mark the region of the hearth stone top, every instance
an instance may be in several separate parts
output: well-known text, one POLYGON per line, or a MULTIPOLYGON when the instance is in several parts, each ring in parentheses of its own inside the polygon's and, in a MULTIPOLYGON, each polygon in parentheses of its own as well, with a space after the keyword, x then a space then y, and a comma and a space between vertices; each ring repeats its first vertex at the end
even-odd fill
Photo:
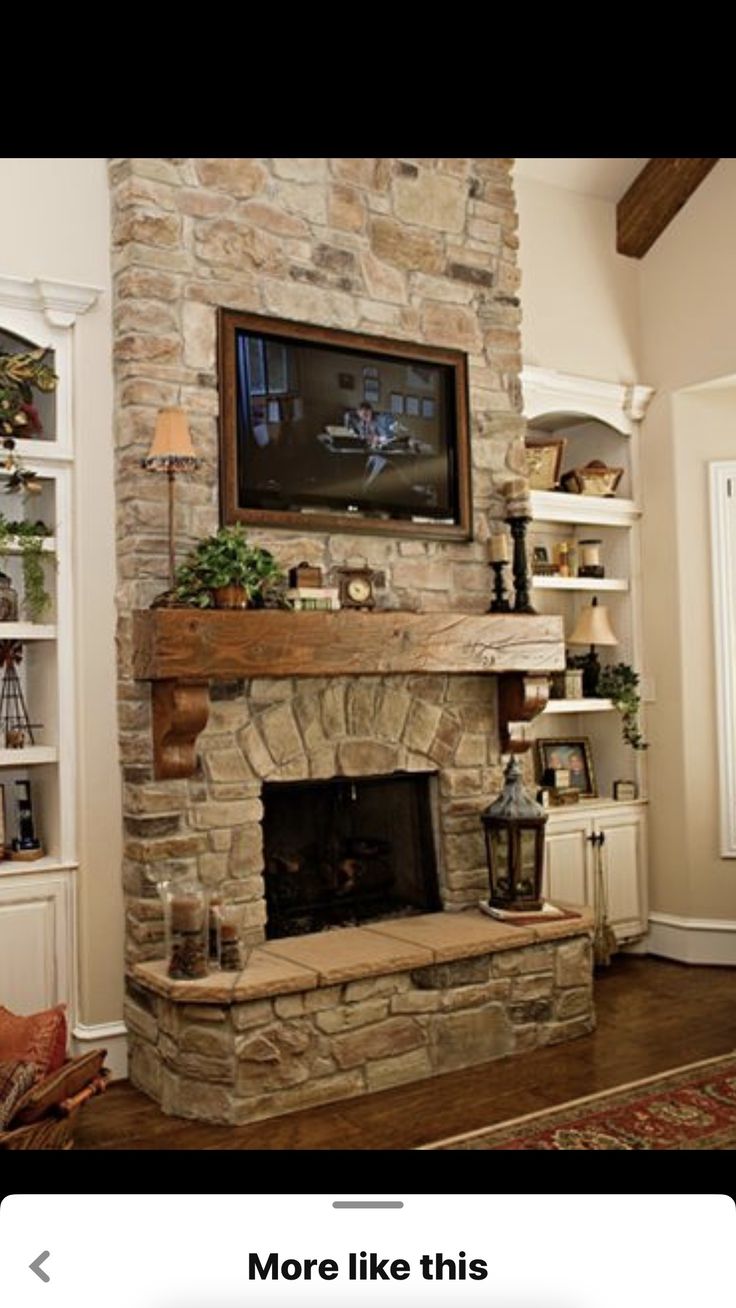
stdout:
POLYGON ((239 973, 216 972, 198 981, 171 980, 167 975, 165 959, 133 965, 131 976, 138 984, 170 1000, 187 1004, 228 1004, 325 987, 344 982, 504 951, 593 932, 593 914, 588 908, 574 908, 581 916, 517 927, 492 920, 475 909, 458 913, 440 912, 353 928, 346 928, 275 940, 253 949, 245 970, 239 973))

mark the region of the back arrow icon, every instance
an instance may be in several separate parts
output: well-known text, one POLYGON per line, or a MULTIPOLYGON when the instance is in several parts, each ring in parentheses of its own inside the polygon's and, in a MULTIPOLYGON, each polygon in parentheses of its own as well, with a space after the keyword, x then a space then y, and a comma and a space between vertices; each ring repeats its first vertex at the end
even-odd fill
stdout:
POLYGON ((49 1251, 42 1251, 37 1257, 29 1266, 32 1271, 44 1282, 49 1282, 50 1278, 48 1274, 41 1269, 41 1264, 50 1256, 49 1251))

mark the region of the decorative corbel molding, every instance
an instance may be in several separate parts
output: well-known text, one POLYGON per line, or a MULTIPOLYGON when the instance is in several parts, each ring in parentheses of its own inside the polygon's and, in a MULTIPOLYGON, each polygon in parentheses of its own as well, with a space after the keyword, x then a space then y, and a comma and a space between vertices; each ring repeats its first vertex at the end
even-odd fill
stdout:
POLYGON ((50 325, 62 328, 71 327, 79 316, 88 311, 96 302, 102 292, 102 288, 47 279, 36 279, 30 280, 0 275, 0 305, 18 310, 42 312, 50 325))

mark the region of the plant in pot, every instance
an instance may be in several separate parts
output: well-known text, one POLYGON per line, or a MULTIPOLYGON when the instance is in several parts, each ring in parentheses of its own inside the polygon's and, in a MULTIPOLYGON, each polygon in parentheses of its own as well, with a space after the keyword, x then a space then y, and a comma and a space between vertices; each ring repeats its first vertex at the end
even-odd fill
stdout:
POLYGON ((217 533, 200 541, 177 570, 175 580, 174 597, 177 603, 189 606, 237 609, 257 606, 264 601, 267 592, 285 581, 284 573, 269 551, 249 543, 244 527, 237 525, 222 527, 217 533))
POLYGON ((27 617, 34 622, 38 622, 51 603, 51 597, 46 589, 43 556, 44 540, 52 534, 49 528, 43 521, 9 520, 0 511, 0 559, 4 562, 10 550, 12 541, 16 542, 21 556, 24 588, 24 606, 27 617))
POLYGON ((601 697, 610 699, 622 717, 622 732, 624 741, 636 750, 648 749, 648 743, 644 739, 639 727, 638 716, 641 700, 638 688, 640 677, 628 664, 620 663, 615 665, 602 668, 598 682, 596 694, 601 697))

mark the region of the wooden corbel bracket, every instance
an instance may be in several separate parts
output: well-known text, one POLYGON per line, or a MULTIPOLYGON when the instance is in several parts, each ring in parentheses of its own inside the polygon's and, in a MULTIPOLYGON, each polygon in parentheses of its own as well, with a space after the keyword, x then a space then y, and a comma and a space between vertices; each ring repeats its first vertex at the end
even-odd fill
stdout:
POLYGON ((209 681, 166 679, 152 682, 152 708, 154 775, 155 779, 170 779, 187 777, 194 774, 196 767, 196 742, 209 717, 209 681))
POLYGON ((525 673, 506 673, 499 677, 498 702, 500 739, 502 753, 523 753, 529 750, 533 742, 531 723, 543 710, 549 699, 549 679, 548 675, 525 673))

